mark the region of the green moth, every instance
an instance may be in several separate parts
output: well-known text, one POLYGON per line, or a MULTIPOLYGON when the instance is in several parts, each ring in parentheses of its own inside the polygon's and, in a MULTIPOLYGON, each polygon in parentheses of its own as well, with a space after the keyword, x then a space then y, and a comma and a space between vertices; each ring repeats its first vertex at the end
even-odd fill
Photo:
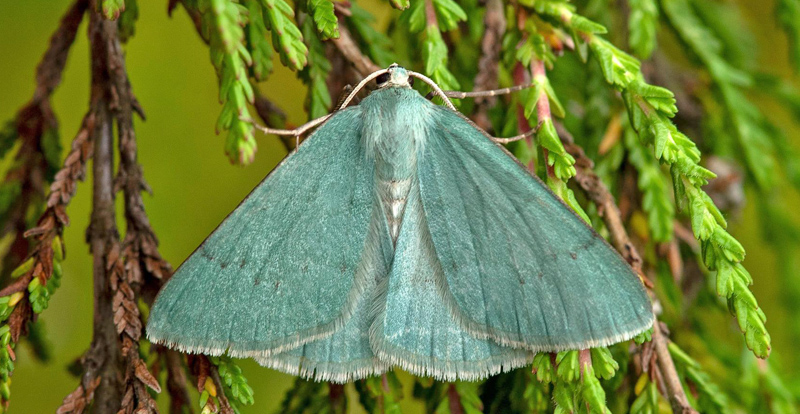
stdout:
POLYGON ((241 203, 176 271, 154 303, 147 327, 148 339, 183 351, 253 358, 264 366, 318 380, 345 382, 384 372, 395 365, 417 375, 446 380, 474 380, 529 364, 534 353, 603 346, 626 340, 651 327, 654 319, 650 301, 637 275, 607 243, 489 136, 452 108, 434 105, 410 87, 414 76, 425 81, 444 96, 428 78, 395 65, 368 76, 361 85, 374 78, 380 86, 358 105, 334 112, 241 203))

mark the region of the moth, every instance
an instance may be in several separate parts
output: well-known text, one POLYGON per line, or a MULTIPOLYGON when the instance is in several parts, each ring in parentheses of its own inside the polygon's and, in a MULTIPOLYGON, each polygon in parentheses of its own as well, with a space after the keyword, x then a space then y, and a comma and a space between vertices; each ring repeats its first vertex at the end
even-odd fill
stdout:
POLYGON ((146 328, 149 340, 186 352, 254 358, 261 365, 308 378, 342 383, 378 374, 397 366, 414 374, 445 380, 475 380, 529 364, 535 353, 600 347, 626 340, 650 328, 654 320, 651 304, 639 278, 615 250, 509 153, 454 108, 439 87, 423 75, 393 65, 368 76, 341 106, 345 107, 303 128, 318 127, 309 138, 268 175, 177 270, 155 300, 146 328), (415 77, 426 82, 444 98, 446 106, 435 105, 410 87, 415 77), (356 106, 346 107, 360 87, 375 78, 379 87, 356 106))

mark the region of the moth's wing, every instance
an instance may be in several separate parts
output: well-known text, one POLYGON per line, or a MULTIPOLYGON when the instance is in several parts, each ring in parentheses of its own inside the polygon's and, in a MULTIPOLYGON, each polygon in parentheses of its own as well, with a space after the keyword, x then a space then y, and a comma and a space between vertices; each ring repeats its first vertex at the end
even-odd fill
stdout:
POLYGON ((330 334, 345 323, 354 310, 363 289, 357 273, 370 221, 373 193, 374 162, 363 153, 361 142, 361 108, 353 107, 334 115, 262 182, 248 196, 180 267, 159 294, 148 321, 147 334, 150 341, 167 344, 181 350, 215 355, 227 351, 233 356, 265 356, 330 334))
MULTIPOLYGON (((366 278, 363 298, 359 302, 353 314, 341 329, 337 330, 330 336, 312 341, 293 349, 265 357, 255 358, 259 364, 290 374, 320 381, 329 381, 339 383, 344 383, 385 372, 390 367, 376 357, 370 346, 368 335, 371 319, 372 302, 370 298, 374 296, 377 282, 376 277, 366 278)), ((372 274, 385 276, 389 271, 394 253, 388 226, 378 204, 373 211, 362 263, 364 270, 369 269, 372 274)))
POLYGON ((317 381, 326 381, 338 383, 346 383, 385 372, 390 367, 376 357, 370 347, 368 335, 370 323, 369 314, 369 301, 363 299, 357 307, 352 317, 348 319, 344 326, 330 336, 315 340, 295 348, 265 357, 255 357, 256 362, 263 366, 317 381))
POLYGON ((458 325, 437 292, 437 280, 443 279, 440 266, 436 258, 420 200, 418 186, 413 185, 406 204, 391 271, 379 284, 375 301, 374 318, 370 333, 370 341, 377 356, 388 364, 396 365, 416 375, 431 376, 440 380, 476 380, 528 364, 532 359, 533 354, 524 350, 501 346, 489 339, 476 339, 458 325))
POLYGON ((638 277, 616 251, 588 226, 538 179, 470 122, 454 112, 440 107, 432 118, 422 156, 418 164, 422 199, 436 253, 446 278, 440 293, 462 327, 479 336, 490 337, 501 343, 537 351, 555 351, 603 346, 628 339, 650 327, 653 321, 651 304, 638 277))

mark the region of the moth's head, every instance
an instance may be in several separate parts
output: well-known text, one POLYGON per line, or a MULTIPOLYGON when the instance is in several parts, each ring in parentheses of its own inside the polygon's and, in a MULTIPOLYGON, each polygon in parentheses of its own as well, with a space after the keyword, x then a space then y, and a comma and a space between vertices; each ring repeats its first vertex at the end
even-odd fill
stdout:
POLYGON ((381 74, 376 78, 376 82, 379 88, 394 87, 405 87, 410 88, 413 84, 414 78, 410 76, 406 69, 394 63, 387 68, 385 72, 381 74))

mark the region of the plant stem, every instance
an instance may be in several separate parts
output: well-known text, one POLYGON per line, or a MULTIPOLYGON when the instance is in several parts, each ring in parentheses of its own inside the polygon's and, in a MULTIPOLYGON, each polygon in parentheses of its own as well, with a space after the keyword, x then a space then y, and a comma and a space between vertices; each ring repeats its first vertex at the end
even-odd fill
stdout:
MULTIPOLYGON (((478 73, 474 79, 475 90, 487 90, 498 89, 498 78, 500 54, 501 48, 497 46, 502 44, 502 37, 506 30, 506 22, 502 0, 486 0, 486 13, 484 17, 484 22, 486 29, 481 44, 481 56, 478 62, 478 73)), ((473 119, 478 126, 487 131, 491 129, 491 121, 488 114, 489 109, 497 102, 495 97, 482 97, 475 100, 476 107, 473 119)))
POLYGON ((99 13, 92 11, 90 15, 89 34, 91 45, 92 67, 92 104, 97 114, 94 132, 93 192, 91 222, 87 234, 93 259, 94 299, 94 308, 93 339, 89 350, 85 357, 84 370, 84 388, 86 379, 97 377, 101 378, 92 407, 94 413, 116 413, 120 406, 122 369, 119 345, 113 317, 112 300, 107 263, 107 255, 112 244, 118 240, 115 218, 114 163, 114 140, 109 98, 107 93, 108 69, 106 65, 109 46, 116 38, 116 22, 104 20, 99 13))
POLYGON ((380 67, 373 62, 365 55, 361 52, 359 47, 353 39, 348 29, 343 24, 339 24, 339 29, 340 35, 338 39, 332 39, 333 43, 346 59, 352 63, 360 74, 364 76, 381 69, 380 67))

